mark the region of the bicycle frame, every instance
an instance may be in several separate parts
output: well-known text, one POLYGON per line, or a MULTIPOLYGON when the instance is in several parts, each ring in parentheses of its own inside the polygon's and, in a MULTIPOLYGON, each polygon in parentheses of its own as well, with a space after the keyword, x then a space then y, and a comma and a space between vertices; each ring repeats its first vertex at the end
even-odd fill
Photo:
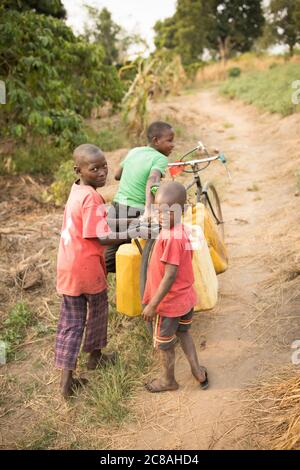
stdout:
MULTIPOLYGON (((208 183, 203 186, 200 178, 199 173, 202 169, 199 169, 198 165, 204 163, 208 163, 208 165, 213 161, 220 160, 224 164, 226 164, 226 160, 224 154, 219 154, 213 157, 208 156, 208 157, 203 159, 193 160, 186 162, 183 161, 179 162, 171 163, 167 166, 171 167, 190 166, 191 170, 186 172, 193 173, 194 180, 186 186, 186 190, 191 189, 196 184, 197 193, 196 191, 197 202, 201 202, 201 198, 205 198, 210 208, 212 214, 214 218, 217 225, 223 224, 224 222, 220 220, 216 214, 208 194, 209 185, 208 183)), ((186 154, 181 158, 183 158, 192 153, 199 148, 197 147, 186 154)))
POLYGON ((201 181, 198 171, 195 171, 193 175, 194 177, 194 181, 193 181, 189 184, 186 186, 186 190, 192 189, 191 188, 195 185, 196 185, 197 191, 196 195, 197 197, 197 202, 201 202, 201 198, 203 195, 206 199, 211 211, 217 225, 223 224, 224 222, 219 220, 219 219, 215 212, 210 200, 208 193, 208 186, 206 183, 203 188, 201 181))

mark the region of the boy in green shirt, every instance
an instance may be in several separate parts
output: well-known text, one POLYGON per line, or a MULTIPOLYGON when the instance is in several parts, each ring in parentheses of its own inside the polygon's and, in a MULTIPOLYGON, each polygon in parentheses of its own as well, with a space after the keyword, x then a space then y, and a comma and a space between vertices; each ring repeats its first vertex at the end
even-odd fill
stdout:
MULTIPOLYGON (((154 202, 154 197, 151 191, 152 186, 159 183, 162 176, 164 176, 168 162, 168 157, 174 148, 174 131, 171 125, 165 122, 158 121, 152 123, 147 130, 148 146, 135 148, 130 151, 115 172, 115 179, 120 181, 119 189, 115 197, 111 208, 108 214, 108 219, 133 219, 139 217, 143 214, 144 219, 150 218, 151 214, 151 206, 154 202)), ((109 247, 106 253, 106 264, 108 272, 115 272, 115 254, 118 247, 109 247)), ((114 230, 123 231, 124 227, 113 227, 114 230)))

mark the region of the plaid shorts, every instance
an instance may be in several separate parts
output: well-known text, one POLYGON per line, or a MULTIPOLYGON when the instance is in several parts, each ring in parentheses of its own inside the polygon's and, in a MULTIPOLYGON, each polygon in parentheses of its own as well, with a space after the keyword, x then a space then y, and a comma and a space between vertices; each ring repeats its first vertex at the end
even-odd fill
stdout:
POLYGON ((63 295, 60 317, 57 330, 55 353, 55 366, 61 369, 74 370, 76 365, 85 328, 85 337, 83 347, 83 351, 89 353, 95 350, 104 348, 107 343, 108 305, 107 290, 97 294, 83 294, 79 296, 71 296, 63 295))
POLYGON ((148 323, 148 327, 153 338, 153 342, 154 348, 158 349, 167 350, 177 342, 177 332, 181 333, 185 332, 189 330, 191 326, 193 318, 193 309, 184 316, 176 317, 167 317, 156 315, 155 319, 151 322, 146 322, 148 323))

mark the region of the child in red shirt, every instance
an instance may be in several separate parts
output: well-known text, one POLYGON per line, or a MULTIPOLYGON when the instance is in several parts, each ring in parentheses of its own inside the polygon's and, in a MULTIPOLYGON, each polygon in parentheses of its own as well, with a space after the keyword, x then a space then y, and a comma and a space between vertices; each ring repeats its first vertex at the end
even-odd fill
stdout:
POLYGON ((174 371, 175 359, 175 345, 178 338, 190 365, 192 373, 203 389, 208 387, 207 370, 199 365, 196 349, 192 338, 189 332, 192 323, 193 309, 196 304, 196 294, 193 287, 194 279, 192 264, 192 247, 187 230, 181 222, 182 215, 186 201, 186 191, 183 185, 176 182, 163 184, 158 191, 155 199, 159 210, 159 221, 162 229, 154 247, 148 268, 146 285, 143 300, 144 308, 142 315, 149 323, 154 342, 154 347, 159 348, 162 371, 161 377, 146 384, 147 390, 151 392, 159 392, 178 389, 178 384, 175 379, 174 371))
POLYGON ((55 366, 62 369, 61 380, 61 392, 65 398, 73 394, 74 390, 88 382, 82 378, 76 380, 73 376, 83 336, 85 329, 85 338, 83 348, 84 352, 90 353, 87 368, 92 369, 110 362, 114 363, 116 359, 116 353, 103 355, 102 350, 107 344, 108 305, 105 260, 104 256, 105 250, 104 245, 118 244, 123 242, 127 234, 115 234, 111 233, 106 221, 106 211, 103 198, 95 189, 105 185, 108 171, 107 163, 104 155, 98 147, 90 144, 83 144, 76 148, 73 155, 75 162, 74 170, 80 179, 73 184, 65 209, 57 263, 57 292, 63 295, 60 317, 57 332, 55 355, 55 366))

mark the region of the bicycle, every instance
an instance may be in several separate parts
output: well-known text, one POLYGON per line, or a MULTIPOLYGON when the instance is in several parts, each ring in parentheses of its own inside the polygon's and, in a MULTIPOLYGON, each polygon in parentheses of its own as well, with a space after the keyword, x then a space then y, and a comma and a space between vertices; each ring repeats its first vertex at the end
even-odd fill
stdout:
MULTIPOLYGON (((193 180, 185 186, 187 191, 196 185, 196 199, 197 203, 203 203, 210 213, 218 229, 219 235, 222 241, 224 241, 224 223, 220 200, 216 189, 212 183, 208 181, 202 184, 199 173, 204 170, 214 161, 220 161, 225 166, 227 162, 224 153, 218 153, 214 156, 210 155, 207 149, 200 141, 197 146, 183 155, 178 162, 170 163, 168 164, 168 168, 182 168, 183 173, 193 173, 193 180), (201 150, 207 155, 206 158, 185 161, 185 159, 194 152, 201 150), (207 164, 203 167, 201 167, 202 164, 207 164)), ((136 242, 142 256, 140 276, 140 293, 142 298, 146 283, 148 266, 156 239, 157 238, 152 238, 147 240, 145 247, 142 249, 137 239, 136 242)), ((230 174, 226 166, 227 174, 230 178, 230 174)), ((159 186, 155 184, 154 188, 157 190, 159 186)))

